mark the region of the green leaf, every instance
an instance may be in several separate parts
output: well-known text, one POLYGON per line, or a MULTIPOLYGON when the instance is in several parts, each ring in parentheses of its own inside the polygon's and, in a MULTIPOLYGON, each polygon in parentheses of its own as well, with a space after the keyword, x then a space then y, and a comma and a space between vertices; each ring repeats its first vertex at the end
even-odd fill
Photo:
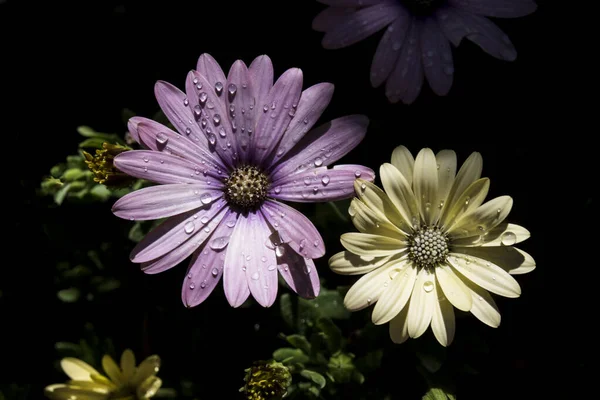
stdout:
POLYGON ((121 286, 121 282, 116 279, 110 278, 105 280, 101 283, 96 288, 98 292, 103 293, 109 292, 117 289, 121 286))
POLYGON ((452 394, 446 393, 443 389, 439 388, 430 388, 428 392, 422 397, 422 400, 455 400, 455 396, 452 394))
POLYGON ((331 353, 334 353, 341 349, 342 345, 342 333, 340 329, 328 318, 319 318, 316 322, 316 327, 320 330, 324 338, 331 353))
POLYGON ((78 180, 84 178, 90 174, 87 174, 92 172, 88 170, 84 170, 77 168, 70 168, 72 169, 67 169, 63 174, 61 178, 66 181, 70 181, 69 182, 78 180))
POLYGON ((56 342, 55 344, 55 348, 57 351, 66 352, 71 352, 76 354, 81 350, 79 345, 75 343, 69 342, 56 342))
POLYGON ((60 290, 57 294, 60 300, 67 303, 71 303, 75 302, 79 299, 80 295, 80 292, 78 288, 73 287, 66 289, 60 290))
POLYGON ((105 201, 109 198, 110 198, 111 194, 110 190, 104 185, 100 184, 98 184, 93 186, 90 190, 90 194, 96 198, 96 199, 101 201, 105 201))
POLYGON ((282 348, 275 350, 273 354, 273 358, 277 361, 288 363, 298 363, 303 364, 309 361, 309 358, 302 350, 294 348, 282 348))
POLYGON ((133 241, 133 242, 137 243, 141 241, 145 235, 145 233, 142 228, 142 222, 139 221, 134 223, 134 224, 130 229, 128 235, 129 240, 133 241))
POLYGON ((300 375, 311 380, 313 382, 318 385, 320 389, 324 388, 326 384, 326 380, 322 375, 317 372, 311 370, 305 369, 301 371, 300 375))
POLYGON ((70 190, 71 185, 70 183, 65 185, 55 193, 54 198, 54 200, 57 205, 61 205, 65 198, 69 190, 70 190))
POLYGON ((294 315, 291 297, 289 293, 286 293, 280 296, 280 309, 281 315, 284 321, 289 327, 293 329, 295 328, 294 319, 294 315))
POLYGON ((363 374, 359 371, 358 370, 354 370, 353 375, 353 377, 352 377, 355 382, 359 384, 363 384, 365 380, 365 378, 363 374))
POLYGON ((310 354, 311 348, 311 346, 305 336, 297 334, 293 334, 286 337, 286 340, 293 346, 301 350, 306 354, 310 354))
POLYGON ((89 138, 83 141, 79 144, 79 148, 89 148, 102 149, 103 145, 103 143, 107 142, 107 140, 100 138, 95 137, 97 138, 89 138))
POLYGON ((298 320, 309 322, 315 321, 319 318, 346 319, 350 317, 350 313, 343 305, 343 298, 337 290, 328 290, 322 287, 321 292, 317 298, 312 300, 308 300, 300 298, 298 300, 298 320))
POLYGON ((101 138, 106 140, 104 141, 113 141, 119 137, 115 134, 113 134, 98 132, 92 129, 91 127, 87 126, 79 126, 77 129, 78 133, 82 136, 89 138, 101 138))
POLYGON ((331 357, 328 364, 328 373, 334 382, 343 383, 350 382, 353 376, 355 369, 353 362, 354 355, 347 353, 338 352, 331 357))

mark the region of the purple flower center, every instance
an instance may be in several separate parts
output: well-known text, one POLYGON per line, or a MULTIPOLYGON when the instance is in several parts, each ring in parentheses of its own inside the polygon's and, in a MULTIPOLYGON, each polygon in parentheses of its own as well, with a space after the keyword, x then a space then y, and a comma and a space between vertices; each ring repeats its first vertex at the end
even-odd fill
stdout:
POLYGON ((449 241, 447 236, 438 227, 425 227, 418 228, 408 239, 409 245, 409 257, 416 266, 424 268, 433 268, 439 264, 445 262, 449 251, 449 241))
POLYGON ((430 15, 439 7, 445 3, 445 0, 399 0, 409 11, 415 15, 423 16, 430 15))
POLYGON ((242 211, 252 210, 258 208, 264 201, 267 197, 267 193, 269 188, 269 181, 268 176, 255 166, 242 166, 233 170, 227 179, 225 179, 225 188, 224 190, 225 198, 231 207, 238 208, 242 211))

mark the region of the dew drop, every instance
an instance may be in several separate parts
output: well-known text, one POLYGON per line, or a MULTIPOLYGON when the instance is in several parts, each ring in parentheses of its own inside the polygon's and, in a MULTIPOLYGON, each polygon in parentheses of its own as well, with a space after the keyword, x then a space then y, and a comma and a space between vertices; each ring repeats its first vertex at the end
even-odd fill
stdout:
POLYGON ((200 220, 202 224, 204 224, 208 223, 210 219, 206 216, 202 216, 200 220))
POLYGON ((192 282, 189 286, 190 291, 191 290, 194 290, 195 288, 195 284, 193 283, 192 282))
POLYGON ((323 160, 319 157, 317 157, 314 162, 315 167, 319 167, 323 165, 323 160))
POLYGON ((184 225, 184 229, 185 233, 190 234, 193 232, 195 228, 195 223, 194 225, 193 221, 189 221, 184 225))
POLYGON ((208 204, 212 202, 212 196, 208 193, 203 193, 200 198, 201 198, 201 202, 204 204, 208 204))
POLYGON ((282 189, 281 190, 281 186, 277 186, 274 188, 274 192, 277 194, 279 194, 280 193, 282 189))
POLYGON ((199 83, 197 82, 199 82, 197 78, 195 78, 193 80, 193 84, 195 85, 199 83))
POLYGON ((227 245, 229 241, 229 237, 225 236, 227 237, 219 237, 212 240, 209 243, 210 248, 214 250, 220 250, 227 246, 227 245))
POLYGON ((213 121, 215 125, 219 125, 221 121, 221 118, 219 114, 214 114, 213 119, 213 121))
POLYGON ((213 145, 215 145, 216 141, 217 140, 215 135, 211 133, 211 134, 208 135, 208 139, 210 144, 213 145))
POLYGON ((423 290, 424 288, 425 292, 429 293, 433 290, 434 286, 432 281, 426 281, 423 285, 423 290))
POLYGON ((190 128, 186 128, 185 133, 187 134, 185 135, 189 135, 191 134, 191 130, 190 128))
POLYGON ((277 268, 276 267, 275 265, 271 265, 266 269, 269 271, 273 271, 277 268))
POLYGON ((362 183, 364 184, 361 184, 361 188, 363 192, 364 191, 366 190, 366 184, 362 183))
POLYGON ((254 272, 251 276, 251 279, 254 280, 258 280, 260 276, 258 272, 254 272))
POLYGON ((356 170, 354 176, 355 174, 356 179, 357 178, 361 177, 361 171, 356 170))
POLYGON ((199 101, 201 106, 204 106, 206 104, 208 97, 207 93, 205 92, 201 92, 199 95, 199 101))
POLYGON ((211 272, 211 273, 213 277, 217 277, 217 276, 219 272, 217 268, 213 268, 211 272))
POLYGON ((156 137, 156 141, 161 145, 165 145, 168 141, 168 139, 167 135, 163 132, 159 132, 156 137))
POLYGON ((232 83, 228 85, 228 92, 231 97, 235 96, 235 95, 237 91, 237 86, 234 84, 232 83))
POLYGON ((205 280, 201 282, 200 286, 203 290, 206 286, 206 280, 205 280))
POLYGON ((501 243, 506 246, 511 246, 515 244, 517 240, 517 237, 515 233, 508 231, 502 234, 500 238, 501 239, 501 243))
POLYGON ((189 104, 189 102, 187 98, 184 98, 183 102, 184 106, 188 106, 189 104))
POLYGON ((223 83, 219 81, 215 83, 215 91, 219 97, 222 93, 223 89, 223 83))
POLYGON ((275 251, 277 257, 283 257, 283 256, 285 253, 285 248, 282 246, 276 246, 275 251))

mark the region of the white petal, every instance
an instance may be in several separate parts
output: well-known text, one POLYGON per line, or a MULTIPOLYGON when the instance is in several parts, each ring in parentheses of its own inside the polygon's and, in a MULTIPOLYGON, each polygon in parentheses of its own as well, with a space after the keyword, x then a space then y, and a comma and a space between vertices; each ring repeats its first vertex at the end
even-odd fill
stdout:
POLYGON ((469 237, 453 240, 453 245, 462 246, 480 246, 484 247, 501 246, 508 246, 522 242, 530 237, 530 233, 528 230, 521 226, 509 223, 502 223, 480 236, 469 237))
POLYGON ((329 260, 329 266, 336 273, 344 275, 355 275, 368 273, 388 262, 394 256, 372 257, 362 257, 348 251, 342 251, 332 256, 329 260))
POLYGON ((409 185, 412 185, 414 164, 415 160, 410 151, 404 146, 398 146, 393 150, 391 158, 391 164, 397 168, 402 174, 407 181, 409 185))
POLYGON ((445 207, 440 218, 440 224, 442 228, 446 230, 466 213, 475 209, 482 204, 489 191, 490 182, 488 178, 481 178, 472 183, 453 203, 451 207, 445 207))
POLYGON ((402 216, 392 202, 386 193, 374 184, 362 179, 356 179, 354 183, 355 190, 357 197, 361 199, 364 203, 381 216, 385 217, 404 232, 410 232, 411 230, 402 216))
POLYGON ((448 265, 438 265, 435 269, 436 276, 439 284, 445 296, 451 304, 458 309, 464 311, 469 311, 472 305, 472 301, 470 293, 466 285, 453 271, 448 265))
POLYGON ((432 316, 431 325, 432 330, 436 338, 441 345, 445 347, 449 346, 453 340, 455 332, 455 319, 453 307, 445 297, 439 285, 437 285, 436 289, 438 297, 438 301, 435 302, 432 316))
POLYGON ((445 201, 453 185, 455 179, 457 166, 457 157, 455 152, 451 150, 442 150, 436 154, 436 158, 438 169, 438 195, 439 201, 445 201))
POLYGON ((435 156, 432 150, 428 148, 424 148, 418 154, 415 161, 413 175, 413 187, 416 200, 420 207, 421 216, 427 225, 431 225, 436 222, 440 211, 437 206, 438 186, 438 179, 437 164, 435 156))
POLYGON ((507 272, 513 275, 528 273, 535 269, 535 260, 527 253, 511 246, 503 246, 499 247, 454 247, 454 251, 460 253, 474 256, 490 262, 498 266, 507 272))
POLYGON ((384 236, 352 232, 343 234, 340 239, 343 246, 348 250, 360 256, 385 256, 399 253, 407 247, 404 241, 384 236))
POLYGON ((491 295, 484 289, 471 282, 466 282, 473 299, 473 305, 470 312, 481 321, 487 325, 494 328, 499 327, 501 320, 501 316, 497 306, 491 295))
POLYGON ((362 233, 378 234, 379 235, 395 238, 402 238, 406 236, 399 228, 394 225, 386 218, 375 212, 360 200, 356 198, 353 198, 349 210, 349 214, 355 227, 362 233))
POLYGON ((474 236, 480 236, 486 232, 494 228, 504 221, 510 212, 513 202, 511 196, 500 196, 485 203, 476 209, 466 213, 456 221, 447 231, 452 239, 474 236))
POLYGON ((398 344, 404 343, 409 337, 408 330, 408 323, 407 319, 408 313, 408 307, 404 307, 399 314, 390 321, 389 328, 389 332, 391 340, 395 343, 398 344))
POLYGON ((452 207, 457 198, 461 196, 466 189, 474 182, 480 178, 483 166, 483 161, 480 153, 474 152, 466 160, 461 167, 455 179, 452 187, 445 202, 445 208, 452 207))
POLYGON ((406 260, 392 267, 389 272, 391 280, 386 287, 384 282, 385 289, 379 298, 373 310, 372 317, 373 324, 379 325, 388 322, 396 316, 406 305, 412 293, 417 273, 417 269, 412 266, 410 261, 406 260))
POLYGON ((437 296, 435 288, 435 276, 431 274, 425 269, 421 269, 417 277, 411 296, 410 303, 408 309, 408 333, 411 338, 418 338, 425 332, 430 324, 434 306, 437 301, 437 296))
POLYGON ((373 271, 368 273, 355 282, 353 286, 349 290, 346 295, 344 301, 344 306, 351 311, 357 311, 365 308, 371 305, 378 300, 385 287, 384 286, 385 283, 389 284, 391 280, 390 276, 390 272, 397 263, 397 261, 392 261, 373 271))
POLYGON ((512 298, 520 297, 521 289, 517 281, 509 274, 501 268, 494 264, 478 257, 470 256, 457 253, 449 253, 448 262, 453 268, 460 273, 459 277, 464 277, 463 282, 469 280, 485 289, 502 296, 512 298))
POLYGON ((380 168, 380 176, 383 186, 387 195, 403 218, 406 226, 416 226, 420 218, 419 208, 413 192, 411 186, 400 171, 390 163, 383 163, 380 168))
POLYGON ((100 375, 100 373, 90 365, 79 359, 70 357, 62 359, 60 363, 62 368, 66 375, 73 380, 82 381, 91 381, 90 375, 100 375))

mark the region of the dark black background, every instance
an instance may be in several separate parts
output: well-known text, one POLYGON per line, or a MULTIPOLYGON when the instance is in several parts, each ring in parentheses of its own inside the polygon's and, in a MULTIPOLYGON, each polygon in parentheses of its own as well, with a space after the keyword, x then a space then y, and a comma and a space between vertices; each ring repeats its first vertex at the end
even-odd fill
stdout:
MULTIPOLYGON (((248 64, 259 54, 268 54, 273 61, 276 76, 292 66, 304 71, 304 88, 324 80, 336 84, 335 96, 321 121, 353 113, 365 114, 372 120, 364 142, 342 161, 361 163, 375 169, 389 160, 393 147, 403 144, 415 153, 423 147, 455 149, 461 163, 473 150, 483 153, 484 175, 491 178, 490 196, 509 194, 516 200, 509 220, 529 228, 533 236, 521 246, 536 258, 538 267, 533 273, 517 277, 524 291, 520 299, 499 300, 503 321, 497 331, 460 320, 456 336, 474 328, 493 342, 492 355, 485 373, 462 389, 468 398, 527 398, 564 389, 572 396, 586 390, 589 348, 594 342, 592 333, 594 285, 591 274, 598 264, 587 257, 593 242, 590 232, 593 190, 591 150, 557 122, 567 108, 556 108, 561 75, 561 55, 557 49, 555 22, 558 15, 550 2, 539 1, 539 11, 525 18, 495 21, 511 38, 519 53, 516 63, 497 61, 466 40, 454 51, 455 77, 450 95, 438 98, 425 86, 419 99, 411 106, 388 103, 382 88, 370 88, 369 68, 380 34, 343 50, 324 50, 320 45, 322 34, 311 30, 312 19, 324 6, 314 1, 143 1, 25 2, 9 0, 0 7, 7 84, 18 89, 11 101, 16 111, 3 116, 8 123, 4 135, 18 139, 4 154, 12 163, 4 163, 4 174, 18 175, 18 195, 6 194, 10 219, 17 217, 2 268, 0 310, 3 371, 1 381, 33 384, 29 398, 36 399, 44 385, 64 379, 51 367, 56 357, 53 346, 57 340, 78 340, 82 323, 93 319, 103 335, 114 336, 118 350, 130 346, 142 354, 147 348, 162 355, 167 376, 179 370, 206 389, 218 387, 222 398, 234 398, 244 367, 282 345, 271 331, 268 310, 233 310, 225 306, 220 286, 205 304, 186 311, 179 301, 179 288, 184 266, 157 276, 144 276, 131 264, 123 263, 135 285, 109 304, 67 310, 57 300, 51 283, 55 260, 78 246, 88 246, 128 225, 116 222, 107 207, 47 209, 47 202, 34 198, 34 190, 51 166, 77 151, 77 126, 87 124, 100 131, 124 133, 121 111, 125 106, 146 117, 158 110, 153 93, 154 82, 160 78, 183 88, 184 79, 203 51, 212 54, 225 70, 239 57, 248 64), (62 245, 56 248, 41 229, 42 222, 66 226, 62 245), (200 340, 188 340, 194 331, 200 340), (255 331, 254 323, 265 327, 255 331)), ((322 274, 340 284, 350 284, 354 280, 331 276, 324 260, 320 260, 322 274)), ((401 381, 391 368, 380 372, 391 379, 401 381)), ((328 249, 328 257, 341 247, 333 242, 328 249)))

